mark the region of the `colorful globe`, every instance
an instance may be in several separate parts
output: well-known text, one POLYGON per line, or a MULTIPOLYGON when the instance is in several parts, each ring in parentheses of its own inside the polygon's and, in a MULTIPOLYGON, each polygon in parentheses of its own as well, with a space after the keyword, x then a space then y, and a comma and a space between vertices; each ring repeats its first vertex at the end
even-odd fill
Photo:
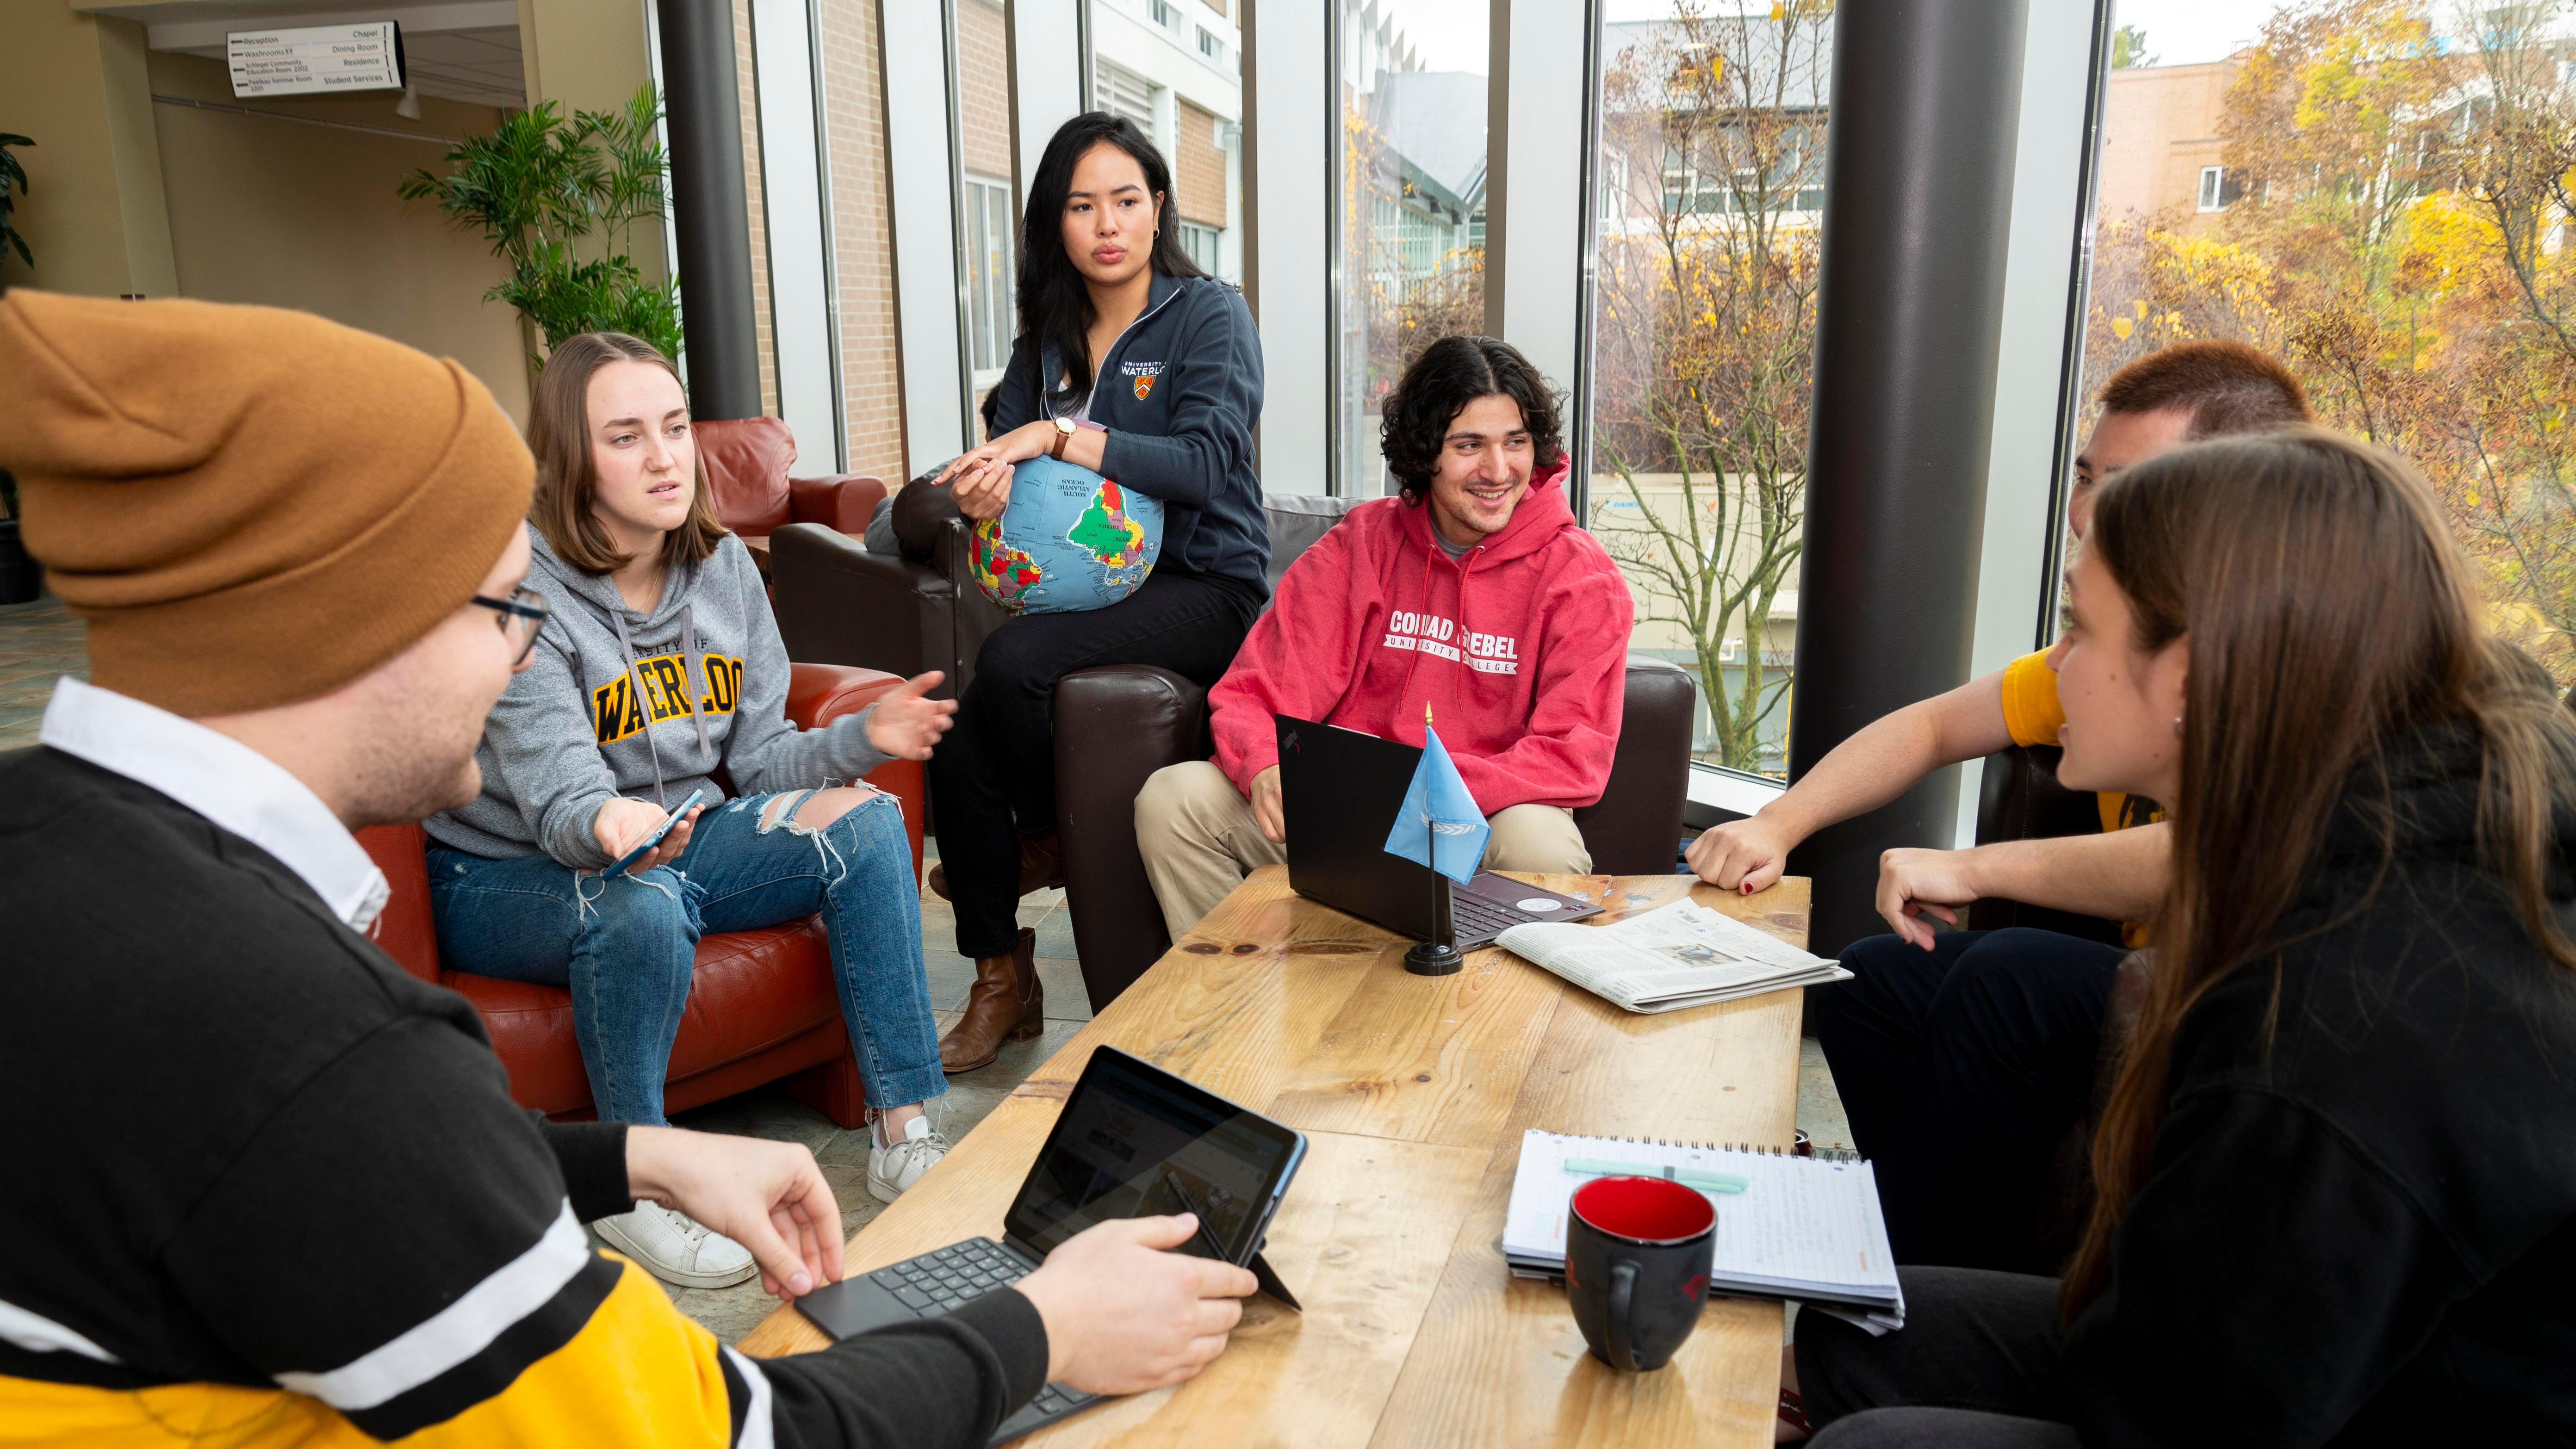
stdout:
POLYGON ((1144 582, 1159 556, 1164 524, 1162 501, 1130 491, 1088 469, 1043 457, 1016 464, 1009 502, 1000 517, 973 523, 969 570, 987 597, 1010 614, 1089 611, 1120 602, 1144 582))

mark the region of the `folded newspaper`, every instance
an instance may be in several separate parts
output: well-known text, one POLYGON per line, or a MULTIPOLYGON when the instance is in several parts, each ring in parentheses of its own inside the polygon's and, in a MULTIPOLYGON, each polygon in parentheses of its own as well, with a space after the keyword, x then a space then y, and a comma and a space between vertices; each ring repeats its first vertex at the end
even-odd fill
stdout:
POLYGON ((1564 921, 1511 926, 1495 939, 1498 945, 1632 1012, 1659 1013, 1800 986, 1850 979, 1841 967, 1692 901, 1680 900, 1605 927, 1564 921))

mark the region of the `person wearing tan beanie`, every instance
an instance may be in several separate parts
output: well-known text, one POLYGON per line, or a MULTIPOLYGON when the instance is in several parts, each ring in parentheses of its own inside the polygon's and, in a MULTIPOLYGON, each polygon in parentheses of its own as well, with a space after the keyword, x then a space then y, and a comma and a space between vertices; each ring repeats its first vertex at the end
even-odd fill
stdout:
POLYGON ((92 678, 59 683, 37 747, 0 755, 0 988, 0 1152, 31 1189, 0 1193, 0 1426, 37 1443, 137 1442, 210 1435, 240 1445, 682 1443, 978 1445, 1049 1377, 1116 1393, 1187 1378, 1233 1318, 1200 1290, 1217 1265, 1149 1250, 1143 1223, 1106 1223, 1064 1245, 1037 1273, 954 1314, 763 1365, 721 1348, 638 1267, 591 1249, 580 1224, 656 1200, 746 1244, 782 1297, 841 1277, 840 1210, 804 1146, 613 1123, 555 1124, 515 1107, 475 1011, 461 996, 411 976, 367 939, 387 887, 351 829, 410 820, 475 799, 480 727, 532 646, 547 605, 524 587, 532 461, 485 390, 457 365, 301 313, 176 301, 130 303, 0 291, 0 465, 19 475, 24 536, 88 631, 92 678))

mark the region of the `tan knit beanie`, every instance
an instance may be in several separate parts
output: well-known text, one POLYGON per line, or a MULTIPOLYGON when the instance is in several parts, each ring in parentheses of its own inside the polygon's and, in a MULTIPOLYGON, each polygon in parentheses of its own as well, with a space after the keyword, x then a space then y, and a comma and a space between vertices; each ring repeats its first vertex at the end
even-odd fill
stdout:
POLYGON ((525 516, 534 478, 531 456, 484 386, 455 363, 298 311, 175 300, 132 302, 10 289, 0 300, 0 465, 18 475, 24 543, 49 570, 49 585, 86 624, 92 683, 186 716, 218 716, 324 695, 396 655, 468 600, 525 516))

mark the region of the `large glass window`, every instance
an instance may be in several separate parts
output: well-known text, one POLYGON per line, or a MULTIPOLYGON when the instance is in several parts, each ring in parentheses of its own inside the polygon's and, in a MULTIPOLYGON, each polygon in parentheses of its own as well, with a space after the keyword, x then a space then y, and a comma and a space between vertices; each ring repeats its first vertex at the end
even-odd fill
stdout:
POLYGON ((1633 649, 1671 659, 1696 675, 1702 707, 1693 748, 1701 761, 1775 775, 1784 773, 1803 513, 1832 41, 1831 0, 1717 6, 1696 0, 1611 0, 1604 31, 1596 212, 1589 523, 1625 573, 1638 605, 1633 649))
MULTIPOLYGON (((949 0, 954 15, 957 142, 958 266, 964 301, 962 358, 971 405, 979 410, 987 391, 999 381, 1017 325, 1013 302, 1012 150, 1007 25, 1001 0, 949 0)), ((981 437, 980 420, 972 426, 981 437)))
POLYGON ((2576 251, 2564 246, 2575 201, 2566 180, 2576 120, 2576 39, 2555 0, 2451 6, 2408 0, 2266 0, 2223 8, 2189 0, 2120 0, 2104 103, 2078 436, 2095 420, 2092 395, 2116 368, 2175 341, 2238 338, 2274 353, 2302 378, 2321 421, 2405 453, 2431 478, 2458 536, 2484 575, 2498 625, 2567 683, 2576 673, 2576 496, 2571 496, 2568 403, 2576 384, 2576 251))
POLYGON ((1016 334, 1014 236, 1009 181, 969 174, 965 179, 966 244, 969 298, 970 365, 978 393, 998 382, 1016 334))
POLYGON ((1093 49, 1093 104, 1137 122, 1162 152, 1173 178, 1164 220, 1190 257, 1211 274, 1240 285, 1242 84, 1236 62, 1241 35, 1226 6, 1196 0, 1089 0, 1093 49))
POLYGON ((1374 497, 1386 491, 1377 434, 1382 398, 1420 347, 1447 334, 1485 331, 1484 247, 1489 4, 1484 0, 1333 0, 1339 7, 1336 86, 1340 107, 1339 285, 1336 296, 1336 479, 1344 492, 1374 497))

